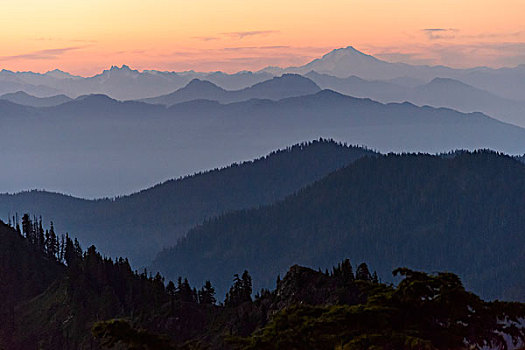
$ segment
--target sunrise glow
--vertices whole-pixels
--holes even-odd
[[[3,2],[0,17],[0,68],[18,71],[31,70],[41,72],[57,68],[81,75],[95,74],[112,65],[127,64],[138,69],[222,71],[256,70],[271,65],[287,66],[303,64],[335,48],[352,45],[361,50],[386,60],[425,64],[443,64],[460,67],[484,65],[491,66],[514,66],[525,62],[525,2],[521,0],[484,1],[464,0],[333,0],[281,1],[199,0],[195,1],[171,0],[142,1],[136,0],[84,0],[72,1],[8,0]]]

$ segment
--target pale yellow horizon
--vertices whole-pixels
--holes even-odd
[[[113,65],[126,65],[139,70],[152,69],[174,71],[196,70],[234,72],[244,70],[257,70],[269,66],[281,66],[302,65],[336,48],[349,46],[387,61],[460,67],[488,66],[493,67],[514,66],[525,63],[525,0],[482,1],[464,0],[346,0],[304,1],[176,0],[157,0],[148,2],[136,0],[48,0],[3,0],[0,15],[0,69],[41,72],[57,69],[84,76],[96,74]]]

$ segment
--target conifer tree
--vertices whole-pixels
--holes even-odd
[[[369,271],[368,267],[366,263],[361,263],[358,267],[356,271],[356,274],[355,279],[358,280],[367,281],[371,281],[372,279],[372,277]]]
[[[246,269],[243,273],[242,278],[242,302],[248,301],[252,301],[252,300],[251,296],[253,291],[252,284],[252,279],[247,270]]]
[[[174,284],[173,281],[170,280],[166,288],[166,291],[169,296],[173,298],[174,298],[176,293],[176,289]]]
[[[27,213],[23,215],[22,220],[22,232],[24,236],[31,244],[34,244],[33,235],[33,225],[29,215]]]
[[[42,223],[42,219],[41,216],[38,220],[38,224],[36,232],[37,240],[37,244],[39,248],[41,251],[45,251],[45,234],[44,229]],[[35,222],[35,227],[36,225],[36,220]]]
[[[245,270],[241,278],[238,274],[234,274],[234,282],[228,293],[226,295],[225,301],[225,305],[233,307],[242,304],[242,303],[252,301],[251,295],[252,293],[252,280],[247,270]]]
[[[216,300],[215,295],[215,290],[211,284],[212,283],[208,280],[207,280],[204,285],[198,293],[199,303],[202,304],[215,304]]]

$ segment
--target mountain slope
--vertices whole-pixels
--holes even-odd
[[[352,75],[356,75],[361,77],[374,79],[381,78],[395,78],[401,75],[397,71],[399,70],[397,65],[392,63],[386,62],[364,53],[351,46],[344,48],[335,49],[319,58],[312,61],[301,67],[293,67],[285,69],[286,71],[303,74],[312,71],[328,74],[344,78]]]
[[[525,65],[509,68],[500,68],[496,69],[485,67],[479,67],[464,69],[459,69],[442,66],[414,65],[401,63],[388,62],[362,52],[350,46],[333,50],[322,57],[314,60],[305,65],[298,67],[290,67],[282,69],[276,68],[268,69],[268,71],[277,74],[289,73],[306,74],[312,71],[323,74],[331,75],[340,78],[346,78],[353,75],[368,80],[392,80],[395,84],[395,80],[404,80],[411,79],[422,80],[426,82],[438,77],[455,79],[505,98],[514,100],[525,101]]]
[[[119,67],[115,66],[91,77],[79,77],[57,70],[51,71],[44,74],[29,72],[15,72],[4,70],[0,71],[0,94],[22,91],[39,97],[63,94],[74,97],[89,94],[105,94],[120,100],[142,99],[167,94],[183,87],[194,79],[207,80],[227,90],[236,90],[243,89],[285,73],[306,74],[311,71],[346,78],[353,75],[368,80],[389,80],[393,83],[410,82],[411,87],[415,81],[428,82],[437,77],[455,79],[505,98],[513,100],[525,101],[525,65],[509,68],[494,69],[485,67],[458,69],[442,66],[434,66],[414,65],[384,61],[350,47],[336,49],[303,66],[286,68],[270,67],[257,72],[242,71],[232,74],[221,72],[206,73],[193,71],[173,72],[151,70],[137,71],[125,65]]]
[[[0,98],[1,100],[5,100],[22,105],[36,107],[49,107],[59,105],[66,102],[71,101],[71,98],[64,95],[58,95],[47,97],[36,97],[28,94],[22,91],[1,95]]]
[[[299,75],[291,74],[286,74],[280,77],[275,77],[271,79],[240,90],[230,91],[223,89],[208,81],[204,81],[196,79],[192,80],[188,85],[170,94],[153,98],[143,99],[140,101],[148,103],[161,104],[169,106],[183,102],[202,99],[216,101],[222,103],[227,103],[238,102],[253,99],[262,99],[279,100],[284,98],[314,94],[321,90],[317,85],[310,80]]]
[[[346,95],[363,98],[370,98],[379,102],[387,103],[388,102],[403,102],[408,100],[406,96],[410,89],[406,87],[388,81],[376,80],[366,80],[353,75],[345,78],[341,78],[326,74],[321,74],[314,71],[310,71],[305,76],[312,80],[323,89],[330,89]]]
[[[122,65],[121,67],[115,66],[91,77],[81,77],[57,70],[51,71],[43,74],[30,72],[15,72],[4,70],[0,71],[0,94],[22,91],[40,97],[64,94],[74,97],[92,94],[106,94],[114,98],[122,100],[139,99],[166,94],[183,87],[194,78],[207,80],[225,88],[234,90],[241,89],[272,78],[272,74],[264,73],[241,72],[233,74],[228,74],[220,72],[202,73],[192,71],[186,72],[170,72],[151,70],[140,71],[132,69],[128,66]]]
[[[340,93],[357,97],[367,97],[383,103],[408,101],[417,105],[425,105],[450,108],[463,112],[481,112],[496,118],[502,121],[525,127],[525,102],[511,100],[500,97],[484,90],[473,87],[458,80],[447,78],[436,78],[428,83],[410,87],[402,86],[390,81],[370,81],[353,76],[346,78],[339,78],[324,74],[320,74],[312,71],[305,75],[324,89],[331,89]]]
[[[93,245],[85,251],[68,237],[59,245],[64,254],[43,252],[41,243],[32,240],[33,234],[29,228],[25,238],[12,229],[5,227],[7,234],[31,250],[6,251],[12,256],[11,267],[23,266],[22,272],[40,276],[50,272],[50,266],[44,261],[51,260],[60,271],[46,290],[33,298],[26,296],[14,305],[9,303],[7,315],[0,314],[0,347],[12,350],[40,349],[45,350],[100,350],[109,348],[136,349],[243,349],[306,348],[331,349],[342,343],[343,338],[359,345],[403,348],[405,343],[430,344],[435,348],[446,349],[491,344],[504,348],[506,337],[514,342],[525,337],[525,327],[518,322],[525,316],[525,304],[513,302],[486,302],[465,289],[457,276],[450,273],[429,274],[402,268],[395,271],[402,279],[397,286],[380,283],[376,273],[371,274],[365,262],[357,266],[355,276],[348,258],[325,273],[296,265],[292,266],[282,280],[278,278],[276,290],[263,290],[252,299],[253,289],[251,278],[247,270],[233,284],[224,303],[217,304],[213,287],[208,281],[201,289],[192,288],[187,280],[178,279],[177,286],[171,281],[166,285],[162,275],[133,272],[127,260],[122,258],[112,260],[101,256]],[[9,295],[16,294],[18,285],[10,283],[4,291]],[[36,267],[22,264],[31,260],[44,262]],[[30,278],[23,281],[28,285],[36,280]],[[0,228],[0,242],[5,243],[3,235]]]
[[[0,325],[0,344],[5,344],[5,341],[11,337],[15,327],[15,317],[16,319],[15,307],[21,302],[34,297],[43,292],[57,279],[64,275],[64,267],[55,262],[47,258],[31,245],[15,230],[0,221],[0,296]]]
[[[9,164],[0,175],[0,192],[12,192],[35,188],[92,198],[130,193],[168,179],[227,165],[235,162],[257,158],[274,150],[307,140],[329,138],[353,144],[364,145],[382,152],[446,152],[457,149],[471,149],[487,148],[511,154],[522,154],[525,147],[525,129],[503,123],[479,113],[466,114],[447,109],[420,107],[407,103],[382,104],[366,99],[358,99],[325,90],[312,95],[287,98],[279,101],[263,100],[252,100],[228,104],[200,100],[181,103],[168,107],[138,102],[119,102],[100,95],[88,96],[53,107],[39,108],[20,106],[0,101],[0,128],[5,131],[0,139],[0,163]]]
[[[439,107],[446,107],[465,112],[470,112],[479,111],[503,121],[525,127],[525,102],[514,101],[509,99],[502,98],[486,91],[476,88],[453,79],[436,78],[427,84],[414,88],[411,92],[407,100],[419,105],[427,105]]]
[[[209,278],[223,292],[235,270],[248,269],[260,284],[255,287],[268,287],[276,274],[283,273],[289,264],[296,263],[323,269],[346,256],[351,256],[354,262],[366,260],[383,276],[388,276],[388,271],[400,265],[432,271],[445,270],[459,274],[468,286],[486,297],[525,300],[525,265],[523,228],[525,224],[525,166],[512,158],[485,151],[472,153],[461,153],[452,158],[424,155],[392,155],[361,159],[278,203],[258,209],[239,211],[213,219],[194,229],[174,247],[159,254],[153,264],[154,269],[159,270],[169,278],[180,275],[189,276],[195,283]]]
[[[249,208],[271,203],[284,197],[363,156],[375,153],[358,147],[350,147],[323,140],[294,146],[285,150],[274,152],[264,158],[175,180],[171,180],[135,194],[110,200],[98,200],[90,201],[53,193],[35,191],[9,195],[0,195],[0,213],[32,213],[43,216],[47,221],[53,221],[59,231],[73,232],[85,244],[96,244],[103,252],[112,256],[128,256],[136,267],[149,263],[156,253],[165,247],[173,245],[188,230],[206,219],[232,210]]]

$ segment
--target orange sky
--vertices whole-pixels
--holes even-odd
[[[320,0],[162,0],[3,0],[0,14],[0,68],[15,70],[29,70],[42,72],[56,68],[82,75],[92,75],[112,65],[126,64],[138,69],[222,71],[256,70],[269,65],[289,66],[303,64],[335,48],[351,45],[363,51],[387,60],[468,67],[480,65],[497,66],[514,66],[525,62],[525,0]]]

